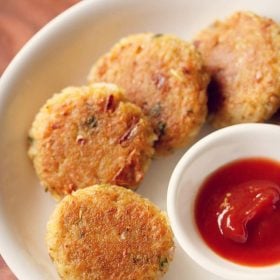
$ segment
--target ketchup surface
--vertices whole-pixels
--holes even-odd
[[[240,264],[254,266],[265,266],[280,263],[280,163],[264,158],[249,158],[232,162],[220,168],[210,175],[203,184],[196,200],[195,207],[195,217],[198,228],[203,238],[210,248],[224,258]]]

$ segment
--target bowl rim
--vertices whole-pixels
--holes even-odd
[[[218,276],[228,279],[242,279],[271,280],[275,280],[279,279],[280,272],[280,268],[279,264],[262,267],[247,266],[234,263],[221,257],[212,250],[203,240],[201,236],[198,238],[211,252],[214,257],[210,259],[197,249],[195,245],[191,242],[191,238],[185,236],[180,228],[180,222],[177,216],[176,204],[176,196],[177,190],[180,184],[180,180],[186,168],[201,150],[205,149],[208,146],[225,137],[229,137],[235,134],[249,133],[253,131],[256,133],[263,133],[263,130],[273,133],[277,128],[280,138],[280,128],[278,125],[265,123],[248,123],[244,124],[237,124],[217,130],[207,135],[191,146],[181,158],[173,171],[169,183],[167,193],[167,211],[171,226],[174,233],[175,237],[185,253],[203,268]],[[229,265],[232,269],[221,265],[223,263]],[[214,260],[223,261],[220,264]]]

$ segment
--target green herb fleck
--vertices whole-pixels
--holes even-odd
[[[34,139],[32,136],[28,135],[27,140],[29,145],[31,145],[33,143]]]
[[[157,124],[157,129],[156,131],[159,136],[163,136],[165,133],[166,125],[167,124],[161,121]]]
[[[91,129],[97,127],[97,118],[96,120],[95,116],[91,116],[87,118],[85,122],[85,125],[89,128]]]
[[[158,38],[163,36],[163,34],[161,33],[157,33],[159,34],[156,34],[152,37],[154,38]]]
[[[43,190],[46,192],[48,192],[48,188],[47,187]]]
[[[168,264],[168,259],[165,257],[160,257],[159,260],[159,267],[160,271],[164,271],[166,267]]]
[[[156,103],[150,110],[149,115],[153,117],[158,117],[161,113],[162,107],[160,103],[161,102]]]
[[[138,256],[133,256],[133,263],[135,264],[139,264],[137,263],[141,262],[141,256],[137,255]]]

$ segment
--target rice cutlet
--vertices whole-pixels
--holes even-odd
[[[149,280],[158,279],[165,274],[173,257],[174,245],[172,232],[168,223],[166,215],[153,204],[132,191],[118,186],[97,185],[74,192],[63,199],[57,206],[48,223],[46,240],[48,245],[49,254],[54,263],[61,278],[69,280],[105,280],[109,279],[116,280],[139,280],[144,279]]]
[[[267,120],[276,112],[280,105],[280,28],[278,24],[271,19],[259,16],[250,12],[237,12],[227,19],[223,21],[218,21],[211,25],[196,36],[194,43],[202,55],[204,62],[212,80],[209,87],[209,102],[212,123],[217,128],[239,123],[252,122],[262,122]]]
[[[90,83],[99,81],[115,83],[125,89],[125,94],[128,99],[142,108],[144,112],[150,119],[154,130],[159,138],[155,145],[157,154],[164,154],[175,148],[183,147],[191,141],[198,132],[205,120],[207,112],[207,101],[206,88],[209,81],[209,77],[204,68],[201,57],[192,44],[186,42],[174,36],[160,34],[144,33],[129,36],[121,40],[106,54],[97,61],[93,66],[89,74],[88,79]]]
[[[115,85],[111,84],[100,83],[85,87],[74,87],[66,88],[62,92],[51,97],[41,109],[34,121],[30,133],[31,145],[29,149],[29,155],[33,161],[35,169],[44,187],[55,197],[59,199],[77,189],[84,188],[93,184],[106,183],[116,184],[130,188],[135,189],[142,180],[154,153],[153,144],[156,137],[148,120],[139,107],[129,102],[124,98],[122,90]]]

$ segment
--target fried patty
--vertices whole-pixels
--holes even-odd
[[[124,98],[122,90],[113,84],[100,83],[85,87],[73,87],[64,89],[61,93],[55,95],[47,101],[35,118],[30,133],[31,145],[29,149],[29,154],[33,161],[35,169],[42,183],[56,198],[60,198],[76,189],[84,188],[92,184],[111,183],[135,189],[142,180],[151,158],[154,152],[153,143],[156,137],[148,120],[139,107],[129,102]]]
[[[158,279],[166,272],[173,257],[174,245],[172,233],[166,217],[155,205],[130,190],[121,187],[109,185],[95,185],[75,192],[67,196],[58,204],[47,225],[47,242],[49,253],[62,279],[73,280],[125,280]]]
[[[158,140],[155,145],[157,153],[165,153],[175,148],[182,147],[186,145],[197,134],[205,120],[207,112],[207,100],[206,89],[209,79],[208,75],[205,71],[200,55],[196,50],[193,45],[182,40],[174,36],[158,34],[145,33],[130,36],[122,39],[106,54],[97,61],[93,66],[88,77],[90,82],[96,82],[101,81],[108,82],[112,82],[124,88],[126,96],[129,100],[141,107],[146,115],[149,116],[154,130],[158,136]]]
[[[237,12],[224,21],[217,21],[203,31],[196,37],[194,42],[197,48],[201,53],[207,69],[211,76],[212,80],[209,87],[209,101],[212,122],[215,127],[222,127],[238,123],[253,122],[262,122],[270,118],[276,111],[279,107],[280,103],[280,29],[279,25],[272,20],[249,12]]]

